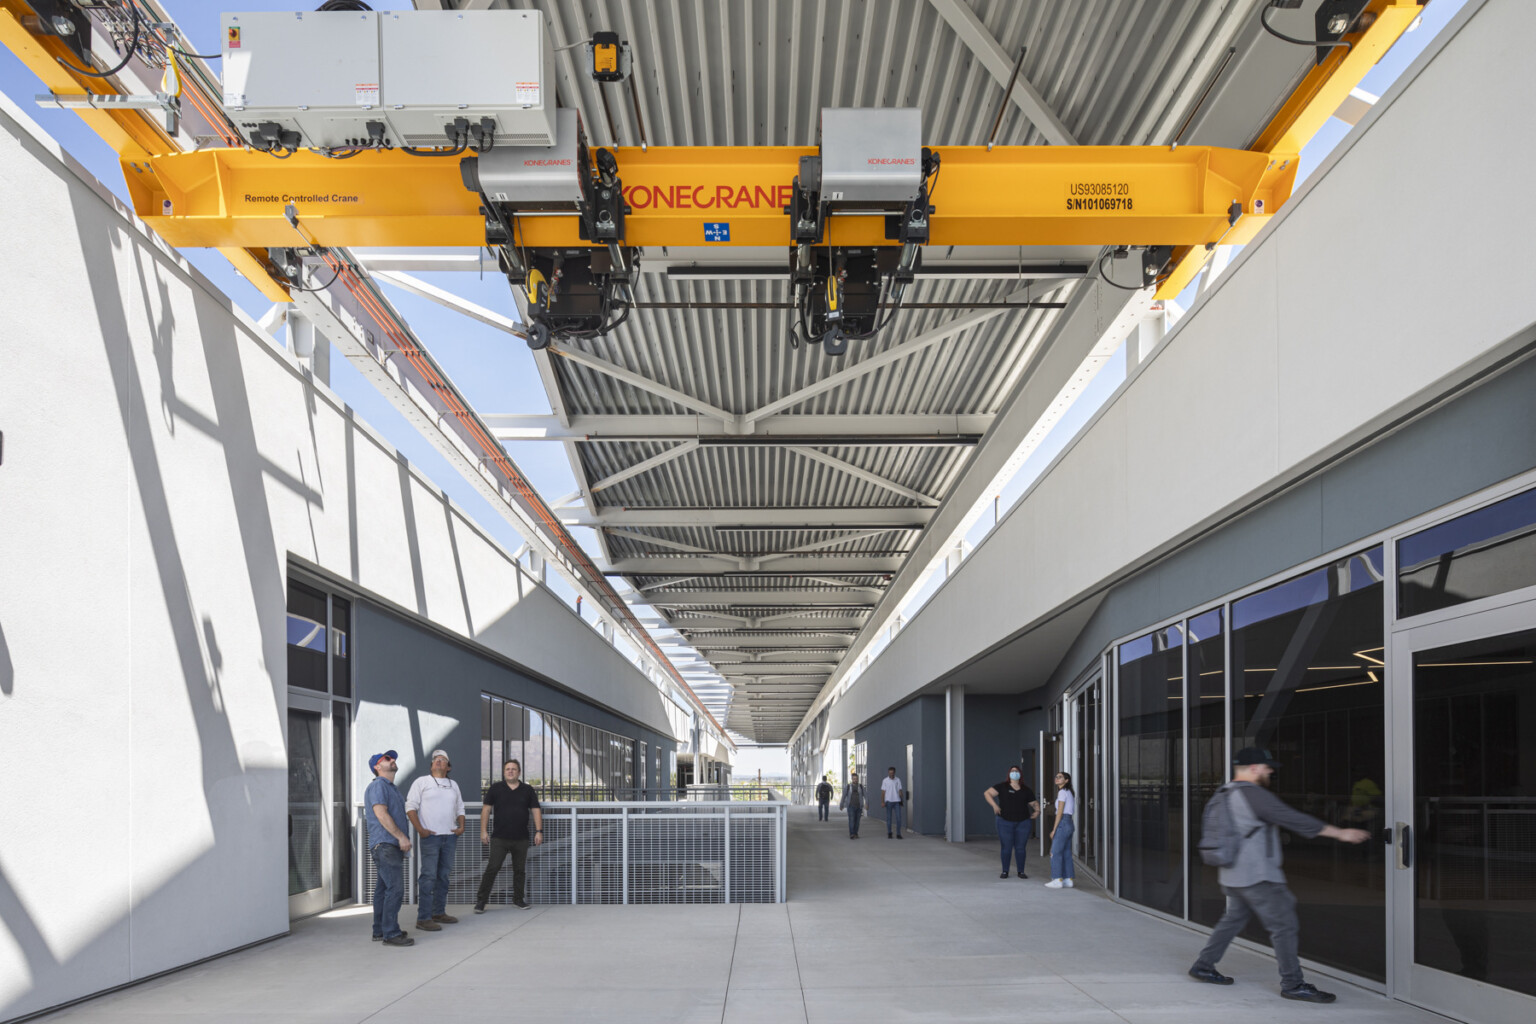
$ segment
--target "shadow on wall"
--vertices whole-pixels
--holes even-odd
[[[0,624],[0,694],[10,697],[14,688],[14,668],[5,636],[3,624]]]
[[[146,892],[141,877],[114,890],[112,880],[95,889],[95,909],[77,925],[93,931],[60,960],[47,936],[68,933],[68,922],[49,921],[46,934],[29,909],[29,895],[0,873],[0,922],[19,947],[29,978],[18,990],[8,985],[0,1019],[27,1013],[282,932],[287,916],[282,867],[280,814],[286,788],[281,749],[258,743],[241,752],[219,688],[231,685],[215,631],[217,614],[204,614],[197,606],[198,583],[188,573],[207,554],[194,547],[184,552],[161,452],[174,459],[182,437],[213,441],[224,454],[226,472],[204,484],[230,493],[253,607],[281,615],[286,595],[265,490],[268,477],[291,486],[284,473],[259,455],[239,349],[238,326],[217,299],[185,281],[148,242],[122,227],[89,187],[70,182],[73,216],[131,465],[131,501],[138,501],[178,666],[185,706],[196,732],[196,765],[212,839],[189,840],[165,879]],[[258,893],[245,899],[272,907],[253,914],[241,907],[242,922],[233,928],[177,930],[172,924],[200,911],[220,884],[243,877]],[[201,338],[214,410],[212,418],[187,404],[174,392],[173,338]],[[286,639],[274,630],[262,630],[262,665],[246,669],[270,680],[273,713],[279,713]],[[147,332],[159,380],[141,378],[133,341]],[[197,324],[177,325],[171,311],[175,295],[186,290],[196,304]],[[121,290],[136,272],[145,323],[130,322],[131,303]],[[14,673],[7,647],[0,642],[0,685],[11,695]],[[282,736],[280,720],[243,722],[242,731]],[[24,135],[21,147],[46,167],[52,159]],[[151,408],[165,418],[158,447]],[[156,709],[130,706],[129,716],[151,713]],[[135,842],[132,819],[124,843]],[[250,628],[245,620],[223,630]]]

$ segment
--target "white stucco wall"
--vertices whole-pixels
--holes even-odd
[[[1536,107],[1510,77],[1536,44],[1536,4],[1492,0],[1469,9],[1403,76],[1370,117],[1260,236],[997,528],[837,702],[829,717],[829,735],[838,736],[876,717],[1020,630],[1286,483],[1462,381],[1536,322],[1536,212],[1518,192],[1536,158]]]
[[[673,733],[659,693],[643,675],[514,562],[330,393],[307,379],[290,356],[149,234],[6,101],[0,107],[0,176],[8,212],[0,256],[0,431],[5,432],[0,481],[0,742],[8,785],[0,822],[0,1019],[26,1014],[287,930],[285,580],[293,554],[664,734]]]

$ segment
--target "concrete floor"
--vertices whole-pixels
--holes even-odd
[[[1234,948],[1221,966],[1237,983],[1224,989],[1195,982],[1183,975],[1204,940],[1194,932],[1112,903],[1093,887],[1057,891],[1042,888],[1045,865],[1032,859],[1028,880],[999,879],[995,844],[980,842],[956,846],[922,836],[890,841],[870,822],[858,842],[847,840],[845,822],[818,823],[811,808],[795,808],[790,825],[790,903],[760,906],[494,908],[482,917],[454,907],[463,921],[432,934],[417,932],[414,948],[386,948],[370,942],[370,908],[356,906],[295,923],[291,936],[52,1014],[48,1022],[297,1022],[550,1020],[703,1022],[1008,1021],[1203,1024],[1237,1020],[1444,1024],[1444,1018],[1320,975],[1309,978],[1340,997],[1330,1008],[1281,1000],[1273,960]]]

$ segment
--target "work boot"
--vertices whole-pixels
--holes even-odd
[[[416,925],[417,929],[425,931],[442,931],[442,926],[430,918],[428,919],[418,919]]]
[[[436,922],[449,924],[458,923],[459,919],[457,917],[445,913],[441,914],[434,914],[432,920]]]
[[[414,945],[414,940],[403,932],[381,940],[382,944],[388,946],[406,947]]]

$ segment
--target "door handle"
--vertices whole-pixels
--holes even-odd
[[[1398,822],[1397,826],[1399,838],[1396,847],[1396,861],[1398,869],[1406,869],[1412,867],[1412,839],[1411,826],[1406,823]]]

